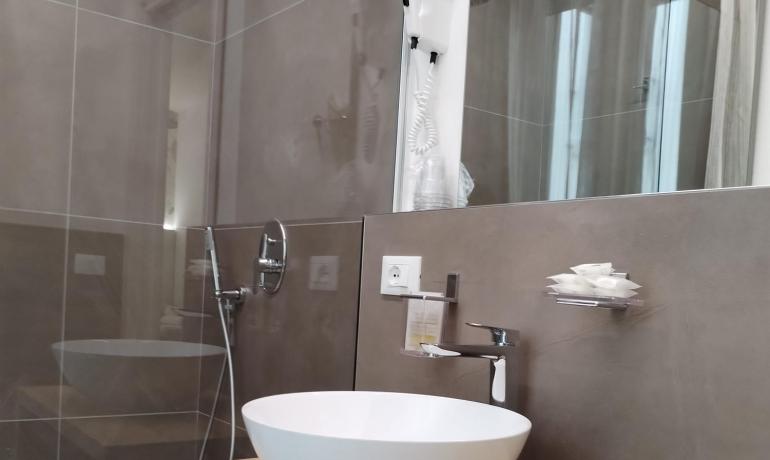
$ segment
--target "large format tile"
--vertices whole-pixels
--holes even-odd
[[[711,100],[682,103],[680,117],[665,127],[667,134],[666,139],[662,140],[658,117],[648,117],[647,111],[641,111],[583,120],[578,127],[559,124],[546,127],[544,131],[541,188],[543,198],[554,199],[620,195],[655,191],[659,190],[658,181],[665,173],[659,165],[665,161],[662,157],[672,155],[676,157],[667,169],[676,168],[675,190],[703,189],[708,148],[711,112]],[[579,129],[579,144],[554,144],[560,130]],[[566,163],[577,170],[576,175],[577,184],[568,187],[557,170]],[[661,145],[672,139],[679,141],[674,145]],[[554,183],[559,178],[559,187]],[[565,195],[563,190],[572,190]]]
[[[89,340],[92,352],[73,355],[64,352],[62,358],[67,391],[72,393],[62,401],[63,416],[81,416],[197,410],[197,385],[200,362],[200,315],[203,278],[196,273],[200,271],[195,261],[203,258],[200,231],[167,231],[160,226],[78,218],[71,221],[69,248],[65,341]],[[157,356],[162,345],[158,342],[146,343],[132,359],[122,359],[108,351],[99,351],[98,340],[119,340],[127,347],[142,340],[184,342],[186,349],[179,357]],[[221,354],[205,358],[219,360]],[[97,380],[100,385],[90,385]]]
[[[579,157],[577,197],[608,196],[642,192],[645,156],[655,157],[660,154],[654,142],[649,142],[646,134],[651,131],[656,136],[659,132],[657,118],[652,126],[647,126],[647,111],[640,111],[626,114],[582,120],[582,138],[579,145]],[[557,150],[552,150],[550,157],[552,161]],[[552,129],[559,129],[560,125],[554,125]]]
[[[3,67],[0,76],[0,207],[61,212],[66,211],[71,113],[75,9],[40,0],[1,0],[0,5],[0,61]]]
[[[200,449],[203,448],[202,443],[195,458],[199,458],[202,460],[220,460],[228,457],[230,449],[230,425],[225,420],[229,417],[221,414],[218,419],[213,419],[212,424],[211,433],[206,443],[204,451],[201,456]],[[245,429],[237,426],[236,430],[235,459],[252,459],[256,458],[256,454]],[[199,414],[198,421],[200,428],[202,434],[211,419],[205,414]],[[202,435],[200,440],[203,441]]]
[[[215,41],[221,33],[224,10],[227,0],[156,0],[152,1],[142,0],[79,0],[79,7],[95,11],[128,20],[208,41]]]
[[[686,24],[686,36],[676,37],[682,30],[669,4],[660,0],[575,0],[580,12],[590,15],[590,49],[587,54],[588,68],[585,93],[586,103],[585,117],[593,117],[647,108],[647,101],[641,86],[645,77],[652,77],[653,60],[658,58],[668,62],[665,78],[678,78],[675,69],[682,64],[683,102],[713,97],[716,56],[720,16],[719,11],[699,1],[688,2],[687,17],[681,21]],[[671,48],[667,57],[656,55],[656,49],[665,52],[667,40],[682,42],[683,50]],[[572,53],[577,53],[578,44],[573,43]],[[671,21],[670,27],[660,27],[661,22],[666,25]],[[678,63],[674,61],[683,58],[684,62]]]
[[[656,21],[666,20],[669,14],[659,6],[669,2],[660,0],[583,0],[581,11],[590,15],[590,48],[587,53],[588,64],[585,91],[585,118],[643,109],[648,105],[644,92],[640,87],[643,83],[643,78],[650,75],[652,51],[657,40],[665,44],[667,28],[655,29]],[[580,27],[587,27],[584,22]]]
[[[269,296],[261,292],[249,297],[238,313],[235,344],[236,408],[255,398],[269,395],[304,391],[349,390],[353,388],[353,370],[355,366],[355,342],[358,296],[358,272],[360,264],[361,222],[333,224],[289,225],[286,230],[290,247],[287,273],[283,287],[276,295]],[[253,260],[258,251],[262,228],[216,230],[216,237],[225,286],[251,286],[253,282]],[[208,376],[209,388],[202,387],[201,410],[210,413],[212,405],[211,395],[221,366],[204,367],[203,377]],[[214,303],[210,303],[207,311],[211,316],[204,334],[204,341],[221,345],[222,339]],[[229,419],[228,392],[223,388],[216,416],[225,419]]]
[[[197,458],[195,454],[204,435],[205,426],[199,424],[200,415],[196,412],[166,414],[145,414],[110,417],[50,419],[40,422],[0,423],[0,448],[4,459],[35,460],[50,460],[56,458],[76,460],[126,460],[139,458],[148,460],[187,459]],[[57,387],[35,387],[26,389],[20,394],[23,398],[19,404],[32,416],[54,415],[59,410],[59,392]],[[209,442],[222,444],[225,434],[220,431],[212,433]],[[77,396],[73,389],[64,386],[63,399],[68,401]],[[57,456],[57,440],[60,447]]]
[[[206,174],[206,183],[205,202],[203,218],[203,225],[212,225],[216,223],[217,210],[217,196],[220,186],[217,179],[220,160],[221,118],[223,102],[223,70],[225,43],[220,43],[213,46],[213,63],[212,84],[210,97],[211,103],[210,118],[208,150]]]
[[[209,99],[212,69],[212,46],[203,43],[84,11],[79,17],[77,75],[75,102],[75,131],[72,172],[72,212],[78,215],[177,225],[202,224],[209,131]]]
[[[468,343],[488,341],[488,334],[462,326],[468,320],[520,329],[522,341],[516,367],[521,411],[533,421],[534,428],[521,459],[717,459],[722,458],[763,459],[769,444],[764,428],[770,414],[770,398],[764,390],[770,382],[770,369],[764,352],[770,344],[764,329],[770,318],[766,302],[770,289],[765,281],[770,273],[770,244],[766,241],[770,189],[761,188],[505,206],[366,217],[356,384],[357,389],[429,393],[485,401],[489,382],[487,363],[473,360],[418,360],[400,355],[406,317],[405,302],[378,294],[382,255],[397,253],[423,256],[422,286],[429,290],[442,290],[447,271],[461,272],[460,303],[448,316],[447,339]],[[542,294],[546,277],[581,262],[611,261],[645,287],[640,292],[647,305],[622,313],[557,305]]]
[[[543,127],[497,115],[466,108],[464,112],[462,158],[475,183],[475,188],[469,199],[469,205],[483,205],[538,200],[540,188],[540,156]]]
[[[714,98],[715,71],[720,29],[720,14],[719,8],[709,4],[712,0],[689,2],[686,45],[683,79],[683,101],[691,101]]]
[[[227,6],[225,18],[225,36],[229,36],[237,33],[248,27],[277,15],[306,0],[227,0]]]
[[[541,182],[541,195],[543,199],[558,199],[618,195],[642,192],[643,166],[647,154],[652,161],[660,156],[659,143],[654,142],[646,143],[647,126],[646,111],[638,111],[630,113],[582,120],[576,124],[564,123],[548,126],[544,129]],[[659,126],[655,125],[648,129],[654,134],[649,138],[652,142],[659,133]]]
[[[680,140],[678,156],[678,175],[677,190],[685,190],[701,189],[705,187],[706,169],[709,147],[712,110],[713,105],[711,99],[702,101],[685,103],[682,107],[680,126]]]
[[[0,454],[3,459],[14,460],[49,460],[57,458],[57,443],[58,433],[56,420],[47,420],[43,421],[0,422]]]
[[[659,0],[573,0],[574,11],[561,11],[555,18],[555,43],[554,50],[550,57],[546,98],[546,120],[553,123],[554,104],[565,103],[555,99],[554,89],[558,78],[557,63],[560,53],[567,59],[578,61],[586,66],[586,77],[583,83],[576,76],[577,64],[571,66],[569,78],[574,82],[573,95],[582,96],[585,100],[584,117],[593,117],[643,109],[648,105],[642,87],[644,77],[650,76],[652,51],[655,43],[664,43],[667,37],[666,28],[656,28],[656,21],[665,21],[668,17],[667,9],[658,7],[666,2]],[[565,34],[563,42],[564,47],[560,48],[560,34]],[[573,38],[566,35],[571,29]]]
[[[0,211],[0,276],[0,420],[27,418],[42,418],[36,414],[28,414],[19,407],[19,394],[27,388],[50,385],[56,387],[59,383],[59,372],[51,345],[60,340],[61,334],[62,299],[64,288],[64,266],[66,217],[31,213]]]
[[[550,2],[522,0],[491,0],[471,8],[469,28],[465,103],[470,106],[536,123],[543,123],[544,113],[544,96],[548,58],[551,54],[555,22],[549,8]]]
[[[61,446],[59,458],[63,460],[125,460],[136,459],[149,460],[196,459],[197,444],[202,435],[197,424],[198,413],[186,414],[150,414],[141,416],[85,418],[63,420],[61,426]]]
[[[510,58],[511,35],[515,33],[510,25],[511,13],[515,2],[507,0],[492,0],[471,9],[469,17],[467,62],[465,90],[465,104],[500,114],[507,114],[509,96],[508,91],[508,62]]]
[[[218,200],[218,224],[262,222],[277,216],[288,220],[358,216],[368,212],[385,212],[391,210],[396,132],[402,12],[401,4],[374,0],[363,0],[353,9],[349,1],[334,0],[325,2],[307,1],[240,34],[225,43]],[[286,30],[302,30],[299,35]]]
[[[474,189],[469,198],[469,205],[480,205],[502,203],[508,202],[510,184],[508,178],[509,165],[508,150],[509,133],[507,129],[509,120],[505,117],[466,108],[464,112],[463,129],[462,161],[474,181]]]

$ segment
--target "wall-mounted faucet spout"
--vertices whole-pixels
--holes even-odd
[[[221,290],[217,289],[214,294],[216,299],[235,304],[237,305],[242,303],[250,292],[247,288],[243,287],[238,288],[230,290]]]
[[[515,411],[517,405],[515,377],[514,371],[515,367],[514,359],[519,338],[519,332],[515,330],[473,323],[465,323],[470,326],[489,330],[492,335],[492,343],[483,345],[443,344],[421,344],[424,351],[433,357],[442,358],[480,358],[489,360],[490,365],[489,404]]]

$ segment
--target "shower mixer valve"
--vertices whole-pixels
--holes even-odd
[[[264,231],[261,239],[258,257],[254,261],[255,290],[260,289],[270,295],[277,293],[282,284],[286,269],[287,263],[287,241],[286,230],[283,224],[279,220],[275,220],[265,225]]]
[[[273,246],[279,242],[271,238],[265,233],[263,236],[261,244],[260,256],[256,262],[258,270],[262,273],[280,273],[284,267],[284,263],[280,260],[266,257],[269,246]]]

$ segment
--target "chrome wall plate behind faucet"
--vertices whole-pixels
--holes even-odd
[[[254,263],[254,271],[256,288],[263,290],[267,294],[271,295],[276,293],[280,290],[285,274],[287,262],[287,236],[285,227],[281,222],[276,219],[266,224],[264,230],[260,243],[259,254]]]

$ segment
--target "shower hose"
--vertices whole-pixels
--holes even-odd
[[[228,372],[230,403],[230,440],[229,453],[225,460],[233,460],[235,448],[236,412],[235,405],[235,391],[232,350],[232,345],[230,341],[230,332],[228,327],[229,321],[225,318],[232,314],[233,308],[229,300],[225,301],[219,296],[217,296],[218,313],[225,344],[226,358],[220,374],[208,424],[199,455],[199,460],[204,460],[207,443],[210,436],[221,391],[221,387],[225,376],[225,372]],[[213,228],[207,226],[206,233],[206,243],[211,261],[215,292],[221,292],[219,265],[213,235]]]

